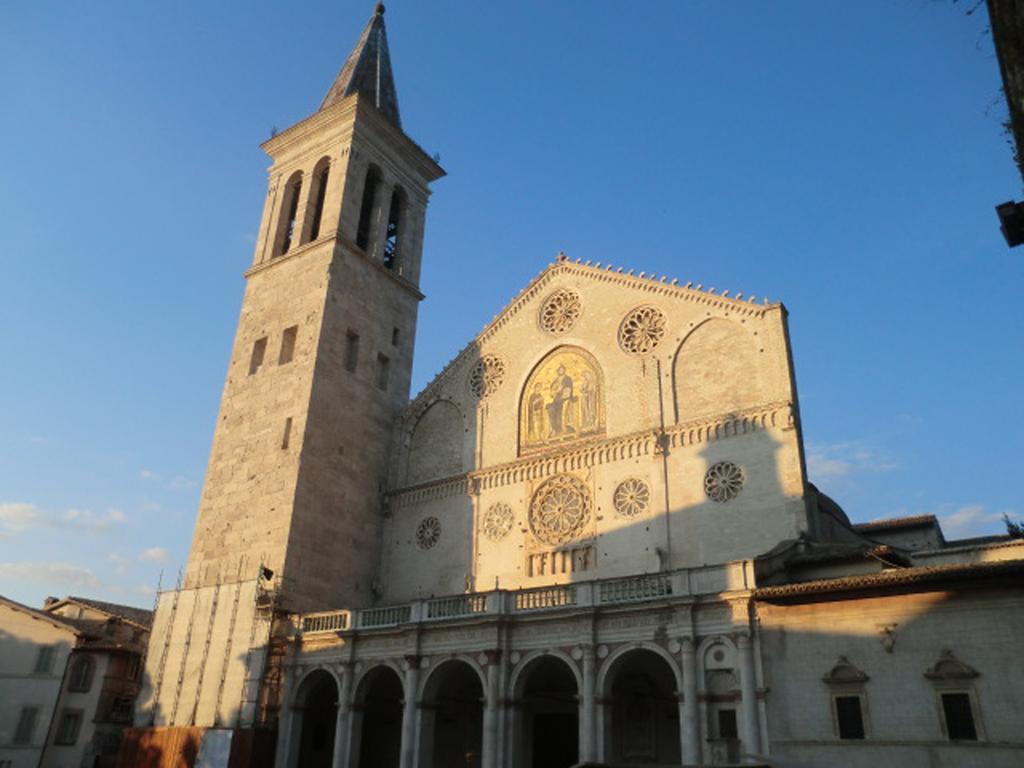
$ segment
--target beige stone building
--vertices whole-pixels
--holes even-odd
[[[259,734],[276,733],[276,766],[563,768],[581,762],[621,765],[711,765],[755,761],[792,765],[1012,766],[1024,762],[1018,712],[1024,704],[1024,679],[1011,640],[1024,631],[1024,543],[1003,538],[947,542],[931,517],[858,526],[808,481],[784,306],[559,255],[410,402],[409,393],[429,185],[445,174],[403,131],[379,6],[317,112],[268,141],[269,182],[184,583],[160,596],[137,721],[139,740],[193,728],[206,765],[223,764]]]
[[[114,768],[123,729],[130,725],[134,701],[140,687],[142,659],[149,638],[150,611],[78,597],[50,598],[40,611],[0,596],[0,767],[5,768]]]

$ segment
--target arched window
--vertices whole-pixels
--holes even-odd
[[[283,197],[276,241],[277,246],[274,251],[275,257],[284,255],[290,250],[295,232],[295,228],[302,182],[302,172],[296,172],[290,178],[286,184]]]
[[[307,230],[303,242],[314,241],[319,238],[327,189],[330,167],[330,159],[325,157],[320,160],[315,167],[312,174],[312,183],[306,216]]]
[[[375,166],[371,166],[366,173],[356,239],[356,245],[365,251],[369,251],[372,238],[375,205],[381,180],[380,172]]]
[[[86,692],[90,689],[93,675],[93,663],[91,658],[87,656],[80,656],[73,663],[69,679],[69,690],[77,692]]]
[[[403,224],[405,204],[405,195],[401,187],[395,187],[391,198],[384,250],[384,266],[391,270],[396,270],[398,265],[399,249],[399,234]]]

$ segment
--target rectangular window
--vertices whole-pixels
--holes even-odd
[[[293,360],[297,336],[297,326],[292,326],[285,329],[283,333],[278,363],[281,365],[289,363]]]
[[[290,442],[290,435],[292,427],[292,417],[287,417],[285,422],[281,446],[281,450],[287,450]]]
[[[265,356],[268,338],[264,337],[257,340],[254,344],[251,357],[249,369],[249,375],[255,374],[263,364]]]
[[[389,379],[390,359],[386,356],[378,353],[378,367],[377,384],[378,388],[384,391],[388,390]]]
[[[393,327],[391,342],[392,346],[398,346],[400,338],[400,331],[398,327]]]
[[[112,721],[126,723],[131,722],[132,710],[132,699],[123,697],[118,697],[113,700],[110,712],[110,718]]]
[[[27,745],[32,743],[33,734],[38,714],[38,710],[34,707],[24,707],[21,711],[16,729],[12,741],[13,744],[20,745]]]
[[[358,364],[359,344],[359,335],[349,330],[346,336],[346,344],[344,364],[345,368],[350,372],[355,372]]]
[[[839,739],[861,740],[865,738],[865,733],[862,709],[862,704],[860,696],[854,695],[834,696],[835,714]]]
[[[130,659],[128,665],[127,675],[130,680],[137,680],[138,678],[141,666],[141,657],[137,655],[133,655]]]
[[[51,674],[55,655],[55,648],[52,646],[41,646],[39,649],[34,670],[34,674]]]
[[[718,738],[723,739],[734,739],[738,738],[738,732],[736,711],[733,709],[719,709],[717,715]]]
[[[83,714],[81,710],[63,710],[55,739],[55,743],[59,745],[73,745],[76,743],[83,718]]]
[[[942,710],[945,722],[947,735],[950,740],[956,740],[977,741],[978,737],[971,700],[967,692],[941,693]]]

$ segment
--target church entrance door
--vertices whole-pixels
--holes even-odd
[[[400,761],[403,709],[402,702],[404,696],[402,682],[397,673],[389,667],[378,667],[369,671],[359,684],[356,696],[354,713],[352,755],[359,755],[358,768],[398,768]]]
[[[424,687],[423,698],[420,755],[420,768],[480,768],[482,759],[482,734],[484,689],[480,676],[473,667],[463,661],[451,660],[440,664],[429,676]]]
[[[624,765],[663,764],[679,764],[681,760],[679,710],[675,672],[665,659],[653,651],[638,649],[629,652],[615,660],[606,678],[605,688],[606,714],[611,720],[605,724],[606,751],[610,762]]]
[[[309,675],[303,682],[296,698],[296,704],[301,710],[301,728],[299,736],[298,765],[304,768],[332,768],[336,723],[338,707],[338,689],[335,681],[329,672],[318,670]]]
[[[553,656],[543,656],[535,660],[523,673],[521,688],[517,732],[521,734],[518,746],[516,764],[520,768],[569,768],[578,761],[579,722],[576,677],[565,662]]]

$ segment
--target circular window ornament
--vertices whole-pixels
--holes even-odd
[[[650,490],[648,485],[642,480],[635,478],[630,478],[619,484],[614,493],[613,498],[614,509],[621,517],[635,517],[646,512],[649,506],[650,498]]]
[[[581,303],[579,295],[571,289],[559,289],[546,299],[541,307],[539,315],[539,323],[542,329],[550,333],[556,334],[563,333],[571,329],[577,321],[581,313]]]
[[[417,544],[420,549],[427,550],[433,547],[438,543],[441,533],[441,525],[438,518],[431,516],[422,520],[417,528],[416,537]]]
[[[576,538],[590,519],[590,509],[591,505],[589,493],[584,483],[577,478],[569,475],[560,475],[550,479],[540,486],[532,499],[529,516],[530,527],[537,539],[549,545],[563,544]]]
[[[497,390],[503,382],[505,371],[505,362],[496,355],[485,355],[474,365],[470,373],[469,384],[470,389],[477,398],[483,399]]]
[[[627,353],[637,355],[643,355],[653,351],[664,337],[667,323],[664,313],[655,306],[641,306],[628,313],[621,322],[618,335],[621,348]]]
[[[482,529],[485,536],[494,541],[498,541],[504,538],[512,528],[513,522],[513,512],[509,504],[503,503],[497,503],[490,506],[484,516],[482,523]]]
[[[744,476],[741,468],[732,462],[724,461],[713,465],[707,470],[704,480],[704,486],[707,496],[714,501],[723,503],[734,499],[741,491],[744,481]]]

